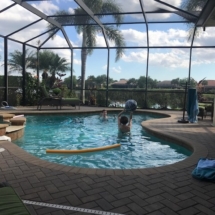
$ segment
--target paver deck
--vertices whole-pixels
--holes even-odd
[[[14,144],[6,141],[0,141],[0,147],[7,149],[0,154],[0,182],[6,181],[13,187],[23,200],[27,200],[75,207],[108,212],[130,215],[153,215],[158,214],[173,215],[177,214],[182,215],[202,214],[215,215],[215,184],[211,182],[200,181],[192,178],[191,173],[197,163],[199,158],[204,157],[215,158],[215,130],[209,117],[194,124],[181,124],[176,121],[182,117],[182,112],[166,111],[157,111],[155,112],[169,114],[171,117],[147,121],[142,124],[148,131],[163,138],[173,139],[178,143],[194,148],[194,152],[189,158],[175,164],[162,167],[131,170],[101,170],[76,168],[50,163],[39,159],[27,153]],[[36,111],[36,108],[19,108],[9,113],[24,114],[36,114],[69,113],[86,112],[102,110],[104,108],[90,107],[83,107],[79,110],[64,108],[60,110],[45,109],[41,111]],[[94,213],[89,213],[32,205],[27,205],[32,215],[36,214],[40,215],[87,214],[96,214]]]

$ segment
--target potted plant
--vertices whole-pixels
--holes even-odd
[[[58,96],[61,92],[61,89],[59,88],[55,88],[51,91],[55,94],[54,95]]]

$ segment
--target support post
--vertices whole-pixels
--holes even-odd
[[[214,97],[213,110],[213,124],[212,124],[215,128],[215,97]]]
[[[183,118],[180,120],[178,120],[178,123],[189,123],[189,121],[187,120],[185,120],[185,116],[186,104],[187,88],[188,88],[187,82],[186,81],[185,90],[184,100],[183,109]]]

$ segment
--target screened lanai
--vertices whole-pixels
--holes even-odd
[[[128,99],[136,99],[139,108],[162,108],[175,109],[183,107],[185,86],[197,88],[205,100],[212,100],[215,90],[215,80],[213,71],[215,67],[215,45],[214,34],[215,14],[214,10],[215,4],[214,0],[123,0],[6,0],[2,0],[0,7],[0,59],[1,63],[0,72],[0,101],[6,101],[11,105],[36,105],[39,95],[40,85],[45,83],[42,75],[45,69],[48,75],[48,80],[45,84],[48,92],[52,93],[55,88],[60,88],[63,97],[78,97],[84,105],[94,105],[108,107],[118,107]],[[52,61],[45,57],[52,55]]]

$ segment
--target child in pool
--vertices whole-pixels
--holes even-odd
[[[108,120],[107,111],[105,109],[101,112],[103,113],[100,113],[100,118],[101,116],[103,120]]]
[[[125,116],[121,116],[124,111],[125,113],[125,110],[121,111],[118,115],[118,129],[122,132],[130,132],[132,125],[132,117],[133,113],[131,110],[130,114],[130,118],[128,119],[129,118]]]

